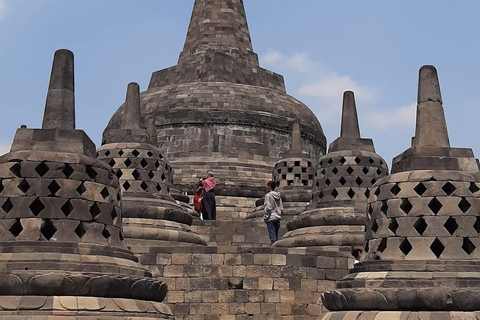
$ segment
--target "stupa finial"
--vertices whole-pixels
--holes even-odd
[[[418,95],[416,130],[412,145],[414,147],[450,147],[450,145],[442,101],[439,82],[436,68],[433,66],[423,66],[420,70],[419,74]]]
[[[140,88],[138,83],[133,82],[128,84],[125,105],[121,128],[124,129],[141,129],[140,110]]]
[[[342,119],[341,128],[341,132],[340,137],[354,138],[355,139],[360,138],[360,132],[358,119],[356,106],[354,94],[352,91],[346,91],[343,96]]]
[[[75,108],[74,85],[74,56],[72,52],[66,49],[62,49],[55,52],[46,102],[43,121],[42,125],[42,129],[75,129]]]

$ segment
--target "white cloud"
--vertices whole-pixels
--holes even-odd
[[[273,51],[268,53],[262,57],[262,62],[266,64],[275,64],[283,59],[283,55],[280,53],[276,51]]]
[[[365,87],[361,86],[352,80],[350,76],[340,76],[336,74],[331,74],[321,78],[321,79],[315,82],[301,86],[299,89],[299,93],[303,95],[317,97],[325,99],[337,101],[342,96],[345,91],[354,91],[356,100],[360,101],[371,102],[375,99],[375,95],[373,91]]]
[[[309,60],[307,53],[300,53],[292,56],[287,59],[286,58],[285,65],[293,69],[298,72],[307,72],[312,69],[316,67],[314,62]]]
[[[388,128],[396,126],[411,127],[415,126],[416,114],[416,103],[413,103],[407,106],[404,106],[394,110],[379,110],[372,112],[366,114],[365,117],[367,122],[371,125],[379,129],[384,130]]]
[[[5,2],[5,0],[0,0],[0,20],[2,20],[4,18],[6,10],[7,10],[7,6]]]

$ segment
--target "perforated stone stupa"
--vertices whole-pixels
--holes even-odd
[[[253,51],[242,0],[196,0],[183,50],[176,66],[153,73],[148,90],[142,94],[142,119],[153,117],[157,128],[158,145],[175,169],[174,187],[193,194],[199,177],[212,170],[218,182],[216,189],[217,199],[217,219],[229,219],[244,218],[253,206],[255,198],[263,197],[266,183],[271,178],[272,166],[285,156],[290,147],[292,138],[291,129],[294,122],[299,122],[302,148],[315,164],[325,152],[326,141],[319,120],[306,106],[286,93],[283,77],[260,67],[257,56]],[[120,128],[124,107],[120,107],[108,124],[107,130]]]
[[[379,179],[388,174],[388,169],[384,160],[375,153],[372,139],[361,139],[356,107],[353,91],[344,92],[340,137],[330,144],[328,153],[320,158],[311,195],[311,202],[305,211],[287,225],[289,231],[274,245],[280,247],[329,246],[346,246],[359,245],[363,243],[364,233],[365,209],[371,186]]]
[[[156,138],[155,127],[151,125],[151,121],[146,121],[150,128],[141,128],[140,113],[140,92],[138,83],[129,83],[128,88],[121,128],[105,130],[104,137],[104,145],[97,150],[98,158],[111,166],[119,180],[122,193],[122,207],[125,235],[131,248],[136,247],[144,248],[146,245],[161,244],[165,242],[174,242],[178,244],[193,244],[206,245],[205,240],[195,233],[190,226],[193,220],[192,216],[181,207],[170,194],[170,188],[173,170],[162,154],[161,150],[152,144]]]
[[[163,282],[152,278],[147,269],[139,264],[136,257],[126,248],[123,236],[118,179],[109,166],[95,158],[95,145],[82,130],[75,130],[74,101],[74,75],[73,54],[67,50],[59,50],[55,54],[42,129],[28,129],[24,127],[17,130],[10,152],[0,158],[0,319],[134,319],[171,319],[169,307],[161,303],[165,298],[167,287]]]
[[[352,273],[338,283],[336,290],[324,294],[324,305],[334,312],[326,315],[324,319],[429,319],[433,320],[456,319],[480,319],[480,313],[480,258],[480,182],[479,167],[471,149],[451,148],[449,141],[436,69],[432,65],[420,68],[416,131],[410,148],[393,160],[392,175],[381,179],[373,186],[368,203],[365,244],[361,264],[356,266]]]

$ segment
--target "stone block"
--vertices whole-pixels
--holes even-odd
[[[280,291],[277,291],[268,290],[264,291],[264,301],[268,303],[276,303],[280,302]]]
[[[169,291],[167,294],[167,302],[170,303],[182,303],[185,301],[184,296],[184,291]]]
[[[232,302],[236,301],[235,298],[236,297],[235,292],[234,290],[221,290],[217,292],[218,300],[218,302],[222,303],[225,302]]]
[[[183,277],[184,273],[183,266],[179,265],[167,265],[164,269],[164,277]]]
[[[259,278],[258,281],[258,289],[261,290],[272,290],[273,288],[274,279],[272,278]]]
[[[213,290],[204,290],[206,291],[202,291],[202,302],[208,303],[209,302],[217,302],[218,300],[218,298],[217,291]]]
[[[192,256],[191,254],[173,253],[171,256],[171,264],[178,265],[184,265],[191,264],[192,262]]]

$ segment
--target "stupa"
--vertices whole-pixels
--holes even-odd
[[[140,89],[137,83],[128,84],[125,106],[121,128],[104,130],[104,144],[97,151],[97,157],[112,167],[119,180],[122,193],[122,208],[125,236],[130,247],[133,251],[144,248],[148,245],[158,245],[173,242],[178,245],[206,245],[205,240],[195,233],[190,226],[193,220],[192,216],[170,195],[170,188],[173,171],[169,163],[165,159],[160,149],[153,145],[157,137],[155,128],[151,121],[146,121],[147,129],[141,127],[140,112]]]
[[[176,66],[154,72],[147,91],[142,94],[141,110],[142,120],[154,117],[158,138],[158,146],[175,169],[174,188],[194,194],[199,177],[206,175],[206,171],[213,171],[218,183],[216,188],[217,202],[217,219],[233,219],[244,218],[253,207],[255,199],[264,196],[266,182],[271,179],[272,166],[281,159],[290,148],[292,138],[291,129],[294,122],[299,122],[301,137],[301,147],[314,162],[325,153],[326,140],[319,121],[309,108],[286,93],[283,77],[260,67],[257,55],[253,50],[242,0],[196,0],[184,46]],[[107,130],[120,128],[124,109],[123,105],[114,115],[107,126]]]
[[[364,251],[361,263],[356,265],[351,274],[339,282],[336,290],[324,294],[323,302],[331,312],[323,319],[428,319],[432,320],[459,319],[478,319],[480,308],[480,275],[478,271],[480,266],[480,187],[479,167],[471,149],[454,148],[450,146],[436,69],[432,66],[425,66],[420,69],[418,95],[416,130],[411,147],[393,160],[392,175],[382,178],[373,186],[368,203]]]
[[[299,215],[292,221],[287,224],[288,231],[281,240],[275,243],[275,247],[309,247],[316,246],[336,248],[343,246],[349,247],[362,244],[364,236],[365,210],[371,187],[378,180],[388,174],[388,169],[384,160],[376,154],[372,139],[361,139],[354,94],[351,90],[344,93],[340,137],[330,144],[328,153],[320,158],[311,195],[311,201],[306,210]]]
[[[167,291],[166,283],[152,278],[146,267],[141,266],[134,255],[126,248],[123,235],[118,180],[109,166],[95,158],[95,145],[83,131],[75,129],[74,80],[73,53],[67,50],[59,50],[55,54],[43,121],[42,129],[28,129],[23,126],[16,132],[10,153],[0,156],[0,319],[133,319],[172,319],[170,309],[162,303]]]

